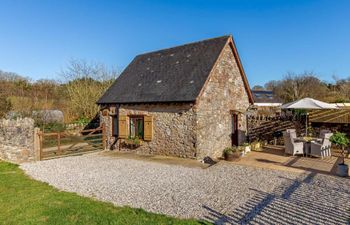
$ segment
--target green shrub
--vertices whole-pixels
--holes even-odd
[[[231,146],[233,147],[226,147],[223,151],[224,154],[228,154],[233,153],[241,150],[240,149],[240,148],[236,146]]]
[[[238,145],[237,150],[241,152],[245,150],[245,146],[239,146]]]
[[[137,136],[133,137],[129,136],[128,138],[128,142],[133,144],[136,145],[140,145],[140,138]]]
[[[344,160],[345,156],[344,152],[344,148],[349,145],[350,141],[348,137],[347,137],[345,133],[337,132],[330,137],[330,141],[334,144],[342,148],[341,156],[342,162],[341,160],[340,164],[344,164],[345,162]]]
[[[82,117],[74,121],[75,124],[84,125],[90,124],[89,123],[90,121],[91,120],[85,117]]]
[[[344,147],[348,146],[350,142],[348,137],[347,137],[345,133],[337,132],[330,137],[330,141],[334,144],[340,147]]]
[[[226,147],[223,151],[224,154],[228,154],[233,153],[233,148],[231,147]]]
[[[245,142],[241,145],[245,147],[247,146],[251,146],[250,145],[248,142]]]
[[[49,123],[47,124],[43,124],[40,126],[38,127],[40,127],[42,131],[47,132],[62,132],[66,130],[66,125],[63,123]]]

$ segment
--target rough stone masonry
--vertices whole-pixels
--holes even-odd
[[[232,123],[231,118],[233,112],[238,114],[239,144],[241,144],[245,141],[247,126],[246,118],[244,112],[249,108],[249,100],[241,75],[230,46],[226,44],[218,64],[213,69],[212,74],[205,87],[203,93],[195,103],[166,103],[118,104],[111,104],[106,107],[111,113],[115,107],[116,114],[127,116],[153,116],[153,139],[150,141],[146,141],[135,151],[145,154],[157,154],[202,159],[207,156],[215,158],[220,157],[224,148],[231,146]],[[118,148],[118,143],[117,138],[112,135],[113,125],[112,119],[113,115],[101,113],[101,122],[106,126],[107,142],[107,146],[111,149]],[[127,120],[127,127],[129,127],[129,120]]]
[[[3,160],[18,163],[26,162],[35,160],[34,139],[34,120],[30,118],[20,118],[16,119],[0,119],[0,159]]]

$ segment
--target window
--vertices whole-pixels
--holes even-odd
[[[132,138],[138,137],[142,139],[144,136],[144,120],[143,116],[130,116],[130,123],[129,136]]]

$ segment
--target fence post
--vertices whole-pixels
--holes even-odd
[[[35,129],[34,127],[34,149],[35,161],[40,161],[42,157],[41,156],[41,149],[42,145],[41,142],[41,138],[40,134],[41,136],[40,128],[36,127]]]
[[[106,132],[104,123],[102,123],[102,135],[103,149],[104,151],[106,148]]]
[[[57,137],[57,144],[58,154],[61,155],[62,154],[60,146],[60,139],[61,135],[60,134],[62,133],[58,132]]]

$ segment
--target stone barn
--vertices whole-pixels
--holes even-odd
[[[220,157],[224,148],[229,146],[242,144],[246,139],[247,122],[245,112],[253,101],[251,91],[236,48],[231,36],[224,36],[143,54],[136,56],[133,60],[97,102],[101,107],[101,122],[106,127],[107,145],[109,149],[124,150],[132,149],[138,153],[166,155],[201,159],[207,156],[215,158]]]

